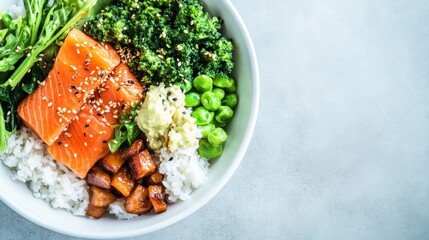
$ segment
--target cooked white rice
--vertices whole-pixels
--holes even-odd
[[[12,179],[26,183],[35,197],[43,200],[49,203],[52,207],[65,209],[75,215],[85,216],[89,200],[88,187],[86,181],[79,178],[65,166],[55,161],[47,151],[47,147],[37,135],[27,128],[23,127],[10,137],[8,141],[8,148],[6,153],[0,153],[0,158],[3,163],[10,168],[13,174]],[[197,146],[186,149],[181,149],[171,152],[167,148],[163,148],[155,154],[155,158],[161,173],[165,175],[163,184],[166,188],[169,202],[175,202],[178,200],[188,200],[193,190],[199,187],[206,182],[209,169],[209,162],[205,159],[200,157],[197,152]],[[122,198],[109,206],[109,213],[114,215],[119,219],[130,219],[139,215],[127,213],[124,209],[124,201]]]
[[[85,215],[89,197],[88,194],[88,187],[86,181],[79,178],[64,166],[54,161],[47,151],[47,147],[39,137],[30,130],[26,128],[22,128],[10,137],[8,141],[8,148],[6,153],[0,153],[0,158],[4,164],[10,168],[13,173],[12,179],[21,181],[27,183],[29,188],[35,197],[43,200],[51,204],[55,208],[62,208],[76,215]]]
[[[200,157],[198,153],[197,154],[198,145],[193,147],[185,149],[179,149],[171,152],[165,147],[156,152],[156,156],[159,160],[159,169],[160,173],[164,174],[164,179],[163,184],[166,188],[166,193],[169,195],[167,199],[171,202],[176,202],[178,199],[183,200],[188,200],[193,190],[199,187],[207,181],[209,169],[209,162],[204,158]]]

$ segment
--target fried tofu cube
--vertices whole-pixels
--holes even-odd
[[[113,174],[117,173],[124,163],[125,163],[126,159],[124,158],[122,158],[122,154],[123,153],[117,152],[108,155],[102,159],[101,163],[104,169],[110,173]]]
[[[101,218],[106,211],[107,209],[107,207],[97,207],[90,205],[88,205],[87,211],[87,215],[91,217],[97,218]]]
[[[147,185],[157,185],[162,184],[163,178],[164,178],[163,174],[162,174],[158,171],[155,172],[149,176],[145,178],[145,181]]]
[[[148,189],[140,185],[137,185],[126,199],[125,204],[125,208],[126,212],[133,214],[142,214],[148,211],[152,208],[152,204],[148,197],[149,193]]]
[[[91,186],[90,189],[91,193],[91,197],[89,205],[91,206],[100,207],[108,207],[111,203],[115,201],[116,198],[115,197],[109,190],[101,188],[95,186]]]
[[[87,181],[89,185],[91,185],[106,189],[110,189],[111,188],[110,183],[111,180],[109,174],[104,171],[100,168],[96,166],[94,166],[90,171],[87,176]]]
[[[122,154],[122,158],[127,159],[137,154],[142,151],[144,147],[144,143],[143,140],[139,139],[136,139],[133,144]]]
[[[148,187],[149,193],[149,199],[151,202],[155,213],[161,213],[167,210],[167,205],[165,201],[164,200],[164,194],[160,185],[151,185]]]
[[[131,172],[131,176],[136,180],[138,180],[153,173],[156,169],[156,165],[151,156],[148,150],[144,150],[138,154],[133,156],[129,162],[129,164]]]
[[[125,167],[123,167],[114,175],[111,182],[111,186],[113,187],[120,192],[123,196],[128,197],[134,186],[134,181],[131,177],[129,170]]]

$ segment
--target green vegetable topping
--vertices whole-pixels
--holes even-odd
[[[214,78],[213,85],[214,85],[221,88],[232,88],[233,84],[234,84],[234,80],[231,78],[227,76],[220,75],[216,75],[215,80]]]
[[[216,113],[215,118],[217,122],[222,123],[227,123],[233,116],[233,111],[230,107],[226,106],[221,106]]]
[[[225,91],[228,92],[236,92],[237,88],[236,87],[236,81],[234,79],[230,78],[231,82],[232,80],[232,85],[229,87],[225,87]]]
[[[214,113],[209,111],[203,107],[197,107],[191,114],[192,117],[196,119],[196,125],[205,125],[209,123],[213,120],[214,114]]]
[[[210,160],[220,156],[223,150],[223,149],[222,145],[212,145],[207,139],[203,139],[200,143],[198,150],[199,154],[203,157]]]
[[[201,76],[197,76],[193,81],[193,86],[198,92],[203,93],[209,91],[211,91],[213,87],[213,79],[205,75],[199,75]]]
[[[11,133],[9,131],[5,130],[4,131],[6,132],[1,132],[0,135],[0,152],[5,152],[7,148],[7,140],[9,137]],[[0,129],[5,129],[5,120],[2,118],[0,118]],[[2,117],[3,113],[3,110],[1,104],[0,105],[0,114]]]
[[[220,145],[224,143],[227,140],[228,136],[226,132],[222,128],[218,127],[216,128],[210,132],[209,133],[207,138],[209,142],[213,145]]]
[[[211,124],[205,124],[207,125],[198,126],[198,127],[201,131],[203,137],[206,138],[207,138],[209,133],[216,128],[215,125]]]
[[[185,93],[189,92],[192,88],[192,82],[187,80],[185,80],[185,81],[177,83],[177,85],[181,87],[181,88],[184,92]]]
[[[198,0],[150,0],[145,1],[125,0],[117,0],[114,4],[109,6],[85,24],[84,31],[99,41],[111,43],[120,53],[124,61],[128,62],[132,72],[147,85],[161,82],[168,83],[190,81],[199,75],[205,74],[212,78],[218,74],[231,74],[233,67],[233,46],[231,42],[223,37],[220,31],[223,22],[218,18],[210,16],[203,8]]]
[[[119,120],[119,124],[115,126],[115,131],[113,139],[109,141],[108,145],[109,145],[110,152],[114,153],[124,146],[130,146],[134,141],[141,133],[141,132],[135,120],[136,116],[138,115],[138,111],[141,106],[140,104],[135,104],[129,109],[122,112]]]
[[[206,92],[202,94],[201,98],[201,102],[202,104],[207,110],[212,111],[216,111],[221,105],[221,100],[217,97],[215,93],[211,92]]]
[[[223,89],[219,88],[214,88],[212,91],[220,101],[221,100],[223,99],[225,95],[225,91]]]
[[[185,106],[188,107],[195,107],[200,105],[201,103],[201,98],[200,94],[199,94],[195,92],[188,92],[190,93],[186,93],[185,98]]]
[[[221,103],[223,104],[221,105],[229,106],[227,107],[233,108],[237,105],[238,101],[237,95],[234,93],[229,93],[225,95],[224,99],[222,99]]]

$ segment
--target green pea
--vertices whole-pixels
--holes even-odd
[[[203,139],[200,143],[199,146],[198,151],[201,157],[203,157],[207,159],[212,159],[220,156],[223,150],[222,145],[217,145],[215,146],[210,143],[207,139]]]
[[[205,125],[209,123],[213,120],[214,114],[214,112],[211,112],[206,109],[205,108],[200,106],[201,107],[197,107],[191,114],[192,117],[196,119],[196,125]]]
[[[226,87],[225,90],[227,92],[236,92],[237,88],[236,87],[236,81],[234,79],[230,78],[232,81],[232,85],[230,87]]]
[[[214,85],[221,88],[230,88],[233,84],[233,79],[227,76],[217,75],[216,74],[215,80],[214,78],[213,85]]]
[[[207,138],[208,134],[217,127],[214,126],[216,125],[214,125],[210,123],[211,124],[201,125],[203,126],[198,126],[198,127],[201,131],[202,134],[204,138]]]
[[[234,93],[229,93],[227,94],[226,94],[224,98],[223,98],[221,102],[223,106],[224,105],[227,106],[231,108],[233,108],[237,105],[238,101],[238,98],[236,94]]]
[[[221,105],[221,100],[212,92],[206,92],[201,95],[201,102],[204,107],[208,110],[212,111],[216,111]]]
[[[220,145],[224,143],[227,140],[228,136],[226,132],[222,128],[218,127],[217,127],[208,134],[207,140],[213,145]]]
[[[190,107],[195,107],[200,105],[201,103],[201,98],[200,94],[199,94],[195,92],[189,92],[185,94],[185,106]]]
[[[187,80],[182,81],[184,82],[180,82],[176,84],[177,86],[181,87],[181,88],[185,94],[186,93],[189,92],[192,88],[192,82]]]
[[[233,111],[230,107],[226,106],[221,106],[216,113],[215,118],[219,123],[227,123],[233,116]]]
[[[217,99],[221,100],[223,99],[225,95],[225,91],[223,89],[219,88],[215,88],[211,91],[219,98]]]
[[[209,77],[205,75],[199,75],[201,76],[197,76],[193,81],[193,86],[198,92],[203,93],[209,91],[211,91],[213,87],[213,80]]]

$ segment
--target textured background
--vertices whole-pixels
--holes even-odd
[[[422,0],[411,1],[403,0],[323,0],[232,0],[244,19],[254,40],[261,71],[261,108],[253,140],[244,160],[235,175],[222,191],[204,207],[188,218],[163,230],[136,239],[408,239],[429,239],[429,231],[429,87],[429,2]],[[44,229],[24,219],[0,202],[0,234],[2,239],[74,239]]]

